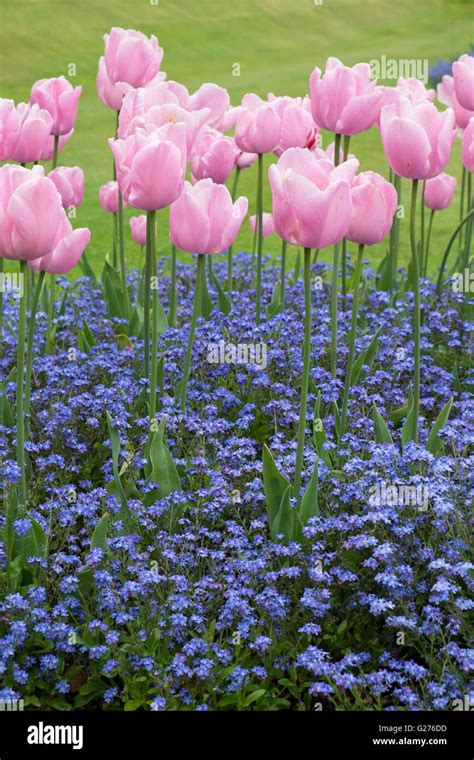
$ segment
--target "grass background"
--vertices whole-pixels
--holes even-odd
[[[93,233],[87,256],[99,271],[105,254],[111,247],[111,217],[98,205],[98,188],[111,178],[112,156],[106,140],[113,133],[115,113],[103,107],[96,94],[95,81],[98,58],[103,52],[102,35],[115,25],[156,34],[165,53],[162,67],[171,79],[182,81],[192,92],[203,82],[214,81],[228,89],[233,104],[238,104],[246,92],[304,95],[308,92],[308,76],[316,64],[323,68],[327,56],[339,56],[347,65],[382,57],[401,59],[428,59],[431,63],[465,51],[474,39],[472,0],[323,0],[320,6],[312,0],[236,0],[224,3],[219,0],[159,0],[156,5],[147,0],[0,0],[0,96],[27,101],[32,83],[37,79],[68,74],[68,66],[75,63],[77,75],[69,80],[83,87],[75,135],[60,155],[60,164],[82,166],[86,176],[85,199],[77,211],[75,226],[89,226]],[[458,177],[457,195],[451,208],[435,216],[430,269],[434,270],[459,215],[461,150],[457,140],[447,170]],[[362,170],[372,169],[388,175],[378,132],[375,128],[352,139],[351,150],[359,158]],[[241,174],[240,192],[249,196],[251,213],[255,211],[256,165]],[[138,264],[140,251],[130,237],[127,220],[125,245],[127,260],[131,266]],[[168,251],[166,211],[160,213],[159,250],[163,255]],[[408,218],[401,225],[401,262],[406,263],[408,256]],[[236,243],[235,250],[251,247],[251,234],[246,220]],[[265,249],[277,254],[281,246],[276,234],[265,241]],[[267,185],[264,196],[264,210],[271,210],[271,196]],[[368,252],[375,260],[385,251],[385,244]],[[406,182],[401,202],[408,203],[409,190]],[[233,76],[233,64],[240,63],[240,76]],[[127,210],[126,219],[138,211]],[[330,258],[330,251],[324,251],[321,257]],[[331,140],[323,134],[324,146]]]

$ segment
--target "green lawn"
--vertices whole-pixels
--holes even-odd
[[[82,0],[78,3],[64,0],[0,0],[0,96],[27,100],[32,82],[40,78],[68,74],[68,64],[76,64],[77,76],[72,81],[83,86],[75,136],[61,155],[61,163],[82,166],[87,177],[84,204],[78,209],[77,226],[89,226],[93,232],[88,258],[98,268],[110,247],[111,220],[98,204],[98,187],[111,178],[112,157],[106,140],[113,132],[114,114],[99,103],[95,87],[96,64],[103,50],[102,36],[113,25],[139,29],[147,34],[155,33],[165,51],[163,66],[169,77],[181,81],[193,91],[204,81],[214,81],[227,88],[235,105],[245,92],[303,95],[308,91],[308,76],[315,65],[323,66],[328,55],[338,56],[349,65],[374,58],[443,59],[467,49],[474,39],[472,3],[447,0],[366,0],[325,0],[318,6],[311,0],[237,0],[228,4],[215,0],[160,0],[155,6],[146,0]],[[375,129],[353,138],[351,149],[361,161],[361,168],[387,172],[378,133]],[[459,214],[459,187],[453,207],[435,218],[432,251],[434,267]],[[256,165],[242,174],[240,190],[249,197],[254,213]],[[130,265],[138,262],[139,248],[131,241],[127,222],[126,253]],[[460,178],[460,145],[457,141],[447,170]],[[237,241],[237,248],[248,248],[252,242],[247,221]],[[158,242],[163,253],[168,250],[165,212]],[[402,223],[402,261],[407,261],[408,223]],[[281,245],[275,235],[266,241],[266,248],[276,253]],[[265,209],[271,210],[270,192],[265,188]],[[232,76],[234,63],[240,63],[240,77]],[[382,251],[372,250],[374,257]]]

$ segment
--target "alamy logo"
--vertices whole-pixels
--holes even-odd
[[[18,699],[20,700],[14,699],[8,700],[0,699],[0,711],[24,711],[24,699]]]
[[[30,725],[28,728],[27,743],[33,745],[71,745],[74,750],[79,750],[83,748],[83,726],[45,725],[42,721],[35,725]]]
[[[385,55],[381,55],[380,59],[371,59],[369,62],[372,79],[392,80],[396,80],[400,78],[417,78],[426,85],[428,82],[429,63],[428,59],[395,59],[389,58]]]
[[[207,361],[212,364],[224,364],[251,365],[258,369],[265,369],[267,365],[267,347],[265,343],[245,343],[233,344],[222,340],[217,343],[210,343],[207,347]]]
[[[429,491],[428,487],[423,485],[414,486],[397,484],[391,485],[384,482],[380,485],[370,487],[369,492],[369,503],[373,506],[410,506],[417,507],[421,511],[427,511],[429,503]]]
[[[465,695],[463,699],[455,699],[452,703],[454,711],[474,711],[474,700],[470,700],[470,695]]]
[[[7,293],[11,293],[16,298],[22,298],[24,293],[24,287],[23,274],[16,272],[12,273],[9,272],[5,273],[0,273],[0,292]]]

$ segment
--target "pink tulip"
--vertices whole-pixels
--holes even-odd
[[[341,164],[336,168],[328,159],[320,159],[309,149],[292,148],[286,151],[280,158],[278,162],[269,168],[269,178],[272,191],[273,207],[273,222],[278,235],[287,242],[309,248],[323,248],[339,241],[345,236],[351,219],[351,201],[350,186],[359,164],[354,158]]]
[[[53,157],[54,151],[54,145],[55,139],[53,135],[49,135],[46,141],[45,146],[40,158],[41,161],[51,161]],[[65,145],[70,140],[74,133],[74,128],[69,133],[60,136],[58,146],[58,155]]]
[[[316,143],[319,130],[315,124],[310,112],[305,108],[301,98],[294,98],[286,97],[276,98],[270,94],[269,97],[270,102],[274,102],[276,110],[280,119],[280,132],[279,141],[274,151],[277,156],[281,156],[283,152],[289,148],[294,147],[308,148],[313,147]]]
[[[21,103],[16,106],[12,100],[0,99],[0,161],[13,160],[22,163],[27,163],[40,160],[43,151],[50,136],[53,121],[49,113],[36,105]]]
[[[135,242],[143,247],[146,243],[146,235],[147,219],[146,215],[141,215],[139,216],[132,216],[130,219],[130,224],[132,237]]]
[[[69,273],[78,262],[90,240],[91,234],[89,228],[80,228],[73,230],[69,221],[66,216],[64,223],[58,231],[57,240],[53,249],[48,255],[33,260],[28,262],[28,267],[36,271],[44,271],[53,275],[63,275]]]
[[[234,139],[238,148],[246,152],[262,154],[271,152],[277,148],[280,138],[280,121],[274,101],[269,103],[252,92],[244,96],[241,106],[237,115]]]
[[[159,47],[157,38],[153,35],[149,38],[140,32],[130,29],[126,30],[118,27],[113,27],[110,32],[104,36],[105,48],[105,64],[108,77],[111,83],[115,85],[119,82],[124,82],[135,88],[142,87],[154,77],[160,69],[163,56],[163,49]]]
[[[74,88],[68,80],[63,76],[55,78],[39,80],[33,84],[30,96],[30,104],[37,104],[51,115],[53,119],[53,123],[51,131],[53,135],[63,135],[69,133],[74,126],[77,117],[78,101],[83,89],[81,86]]]
[[[376,88],[382,95],[379,107],[380,109],[377,120],[377,126],[380,127],[380,112],[383,107],[387,105],[393,105],[402,97],[407,98],[411,103],[415,104],[419,102],[426,101],[432,102],[436,95],[435,90],[426,88],[422,82],[414,77],[410,78],[406,78],[399,77],[396,87],[382,86]]]
[[[454,78],[445,74],[442,78],[442,82],[438,84],[437,91],[439,101],[444,104],[452,108],[454,112],[456,125],[461,129],[465,129],[468,123],[470,118],[474,116],[474,110],[466,110],[459,102],[456,95],[454,85]]]
[[[76,207],[80,205],[83,199],[84,187],[84,175],[83,170],[79,167],[68,167],[62,166],[55,169],[48,174],[49,179],[53,181],[62,199],[62,204],[64,208]]]
[[[37,166],[31,170],[21,167],[8,164],[0,167],[0,256],[10,259],[27,261],[45,256],[53,250],[57,239],[58,229],[62,229],[67,218],[61,203],[61,198],[54,184],[49,178],[45,177],[43,167]]]
[[[474,111],[474,56],[464,54],[454,63],[452,68],[454,81],[454,87],[457,99],[461,106],[467,110]]]
[[[256,161],[258,157],[258,153],[250,153],[242,151],[238,151],[235,158],[235,165],[241,170],[247,169]]]
[[[230,105],[230,98],[227,90],[213,83],[205,83],[189,98],[189,110],[193,111],[205,108],[209,108],[210,112],[207,121],[210,126],[214,126],[220,121]]]
[[[124,139],[133,133],[136,126],[143,126],[143,119],[140,123],[139,117],[145,117],[146,114],[154,109],[167,103],[179,105],[178,97],[171,87],[169,82],[159,82],[152,85],[132,90],[126,94],[123,100],[119,116],[118,137]]]
[[[397,205],[397,194],[394,186],[380,175],[371,171],[367,171],[355,176],[352,182],[351,189],[352,210],[350,224],[345,237],[352,242],[365,245],[373,245],[381,242],[386,236],[391,228]]]
[[[474,117],[472,117],[469,122],[464,132],[462,143],[462,151],[463,163],[466,169],[471,172],[474,172]]]
[[[232,138],[226,137],[216,130],[205,126],[198,134],[194,142],[190,157],[190,164],[192,175],[196,180],[208,178],[219,184],[224,184],[234,167],[236,152],[235,144]]]
[[[202,109],[194,112],[188,111],[173,103],[168,102],[162,105],[153,107],[148,110],[142,115],[133,117],[127,128],[127,136],[140,129],[150,132],[157,128],[167,124],[183,123],[185,126],[187,151],[190,153],[197,135],[206,122],[209,114],[209,109]]]
[[[157,210],[169,205],[178,197],[182,190],[186,172],[186,127],[184,123],[169,123],[148,133],[143,130],[137,130],[125,140],[108,140],[114,156],[117,172],[118,184],[126,202],[135,208],[146,211]]]
[[[357,64],[351,68],[345,66],[336,58],[331,57],[327,61],[323,77],[320,70],[317,66],[310,76],[310,94],[313,119],[319,127],[337,133],[347,135],[357,134],[368,129],[376,122],[379,112],[382,95],[376,87],[376,81],[370,79],[370,64],[362,63]]]
[[[175,96],[177,104],[182,108],[186,110],[190,110],[190,97],[188,89],[182,84],[174,80],[168,80],[166,83],[169,89]]]
[[[262,231],[263,237],[267,237],[271,235],[274,231],[274,227],[272,214],[270,213],[263,212],[262,217]],[[252,215],[249,219],[250,227],[252,232],[256,233],[257,223],[257,215]]]
[[[119,189],[117,181],[110,181],[100,187],[99,194],[99,199],[101,207],[105,210],[111,213],[117,213],[119,209]],[[123,206],[125,207],[126,203],[124,201]]]
[[[197,254],[221,253],[232,244],[239,230],[248,208],[248,199],[240,196],[234,204],[226,186],[213,183],[211,179],[204,179],[193,185],[186,181],[182,194],[172,205],[170,211],[170,236],[173,243],[180,249]]]
[[[241,107],[229,107],[216,122],[214,125],[215,128],[222,132],[226,132],[235,127],[236,122],[240,108]]]
[[[413,105],[407,98],[402,98],[392,106],[386,106],[382,109],[380,129],[383,146],[389,163],[394,172],[400,176],[410,179],[428,179],[440,173],[446,166],[456,134],[454,127],[454,112],[450,108],[440,114],[432,103],[426,101]]]
[[[427,207],[433,210],[445,210],[452,202],[457,182],[456,178],[445,173],[441,173],[435,177],[426,181],[424,196],[424,202]]]
[[[97,93],[103,105],[114,110],[119,111],[121,107],[123,98],[125,93],[125,89],[123,85],[115,85],[109,80],[105,63],[105,59],[102,55],[99,60],[98,70],[96,80]]]

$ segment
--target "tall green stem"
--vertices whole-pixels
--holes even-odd
[[[299,419],[297,439],[297,449],[295,465],[294,495],[298,500],[300,497],[301,479],[303,463],[305,431],[306,427],[307,400],[309,380],[310,360],[311,322],[311,248],[304,248],[304,291],[305,303],[304,324],[303,355],[303,368],[301,385]]]
[[[462,263],[463,273],[468,268],[469,264],[470,247],[472,234],[472,217],[467,224],[463,252]],[[472,189],[472,172],[468,172],[467,177],[467,212],[471,211],[473,206]]]
[[[187,386],[189,380],[193,345],[198,317],[200,313],[203,285],[203,279],[205,275],[205,254],[198,254],[197,267],[197,275],[195,289],[192,318],[191,323],[186,354],[185,360],[183,377],[181,383],[181,388],[180,392],[181,398],[181,409],[183,413],[186,411]]]
[[[231,293],[233,288],[233,245],[231,244],[228,249],[227,256],[228,261],[228,265],[227,288],[229,293]],[[241,170],[240,167],[236,166],[235,171],[232,189],[232,201],[234,204],[236,197],[238,184]]]
[[[150,392],[149,403],[149,407],[150,421],[154,418],[156,409],[156,385],[158,360],[157,356],[158,344],[158,286],[157,275],[156,252],[156,236],[155,229],[156,211],[147,211],[147,232],[149,236],[148,246],[150,253],[150,258],[153,274],[155,281],[152,291],[152,321],[151,370],[149,380],[149,388]]]
[[[20,261],[20,275],[23,285],[23,293],[20,299],[18,331],[17,362],[16,412],[17,414],[17,463],[21,473],[20,488],[21,500],[24,505],[26,498],[25,445],[24,391],[24,366],[26,319],[27,293],[28,286],[27,269],[27,265],[25,261]]]
[[[418,180],[414,179],[412,183],[411,205],[410,216],[410,237],[412,257],[414,297],[414,365],[413,392],[413,418],[412,437],[414,442],[418,444],[418,427],[419,413],[420,391],[420,332],[421,318],[420,295],[419,270],[419,259],[416,241],[416,208]]]
[[[58,159],[59,145],[59,135],[54,135],[54,145],[53,149],[52,166],[52,170],[56,169]]]
[[[169,318],[169,323],[171,327],[176,327],[176,308],[177,304],[176,289],[176,280],[177,258],[176,246],[172,243],[171,252],[171,270],[170,293]]]
[[[431,212],[429,221],[427,234],[425,248],[424,257],[423,272],[423,276],[427,278],[428,270],[429,248],[432,228],[435,211],[433,208]]]
[[[146,255],[145,262],[144,285],[144,372],[145,378],[149,378],[150,344],[150,295],[151,283],[152,261],[152,255],[150,249],[150,237],[151,233],[149,227],[149,219],[147,216],[146,235]]]
[[[284,304],[285,302],[285,295],[286,273],[286,262],[287,242],[284,240],[282,240],[281,261],[280,283],[281,289],[280,293],[281,303]]]
[[[119,189],[118,194],[118,216],[119,238],[119,259],[121,280],[123,293],[126,300],[128,295],[124,248],[124,239],[123,216],[123,199],[122,194]]]
[[[342,243],[342,256],[341,263],[342,267],[341,271],[342,277],[342,291],[343,305],[345,308],[346,290],[346,240],[347,239],[343,238]],[[343,146],[343,161],[346,161],[348,157],[350,141],[351,135],[344,135]]]
[[[331,300],[331,342],[330,365],[331,374],[335,377],[337,364],[337,336],[338,314],[337,310],[338,302],[338,279],[339,257],[339,242],[334,246],[332,279]],[[339,165],[341,135],[336,133],[335,138],[334,160],[335,166]]]
[[[351,378],[354,359],[356,331],[357,327],[359,288],[362,266],[362,259],[364,248],[364,244],[359,244],[357,258],[355,273],[351,324],[349,340],[349,350],[347,363],[342,406],[339,434],[339,442],[345,433],[346,427],[348,401],[351,384]]]
[[[263,240],[263,155],[259,153],[258,158],[258,206],[257,213],[258,235],[257,260],[257,270],[256,293],[256,297],[257,301],[256,306],[256,321],[257,325],[260,324],[261,318],[261,294],[262,272]]]
[[[113,212],[113,266],[116,270],[117,266],[117,212]],[[114,183],[117,179],[116,166],[115,162],[115,158],[114,156],[112,161],[113,165],[113,170],[112,174]],[[118,133],[119,115],[120,111],[116,111],[116,116],[115,137],[117,140]]]
[[[24,409],[25,415],[29,415],[30,409],[31,381],[32,372],[33,350],[33,346],[35,330],[35,323],[37,308],[45,276],[45,271],[40,271],[33,294],[28,327],[26,362],[25,382]]]

